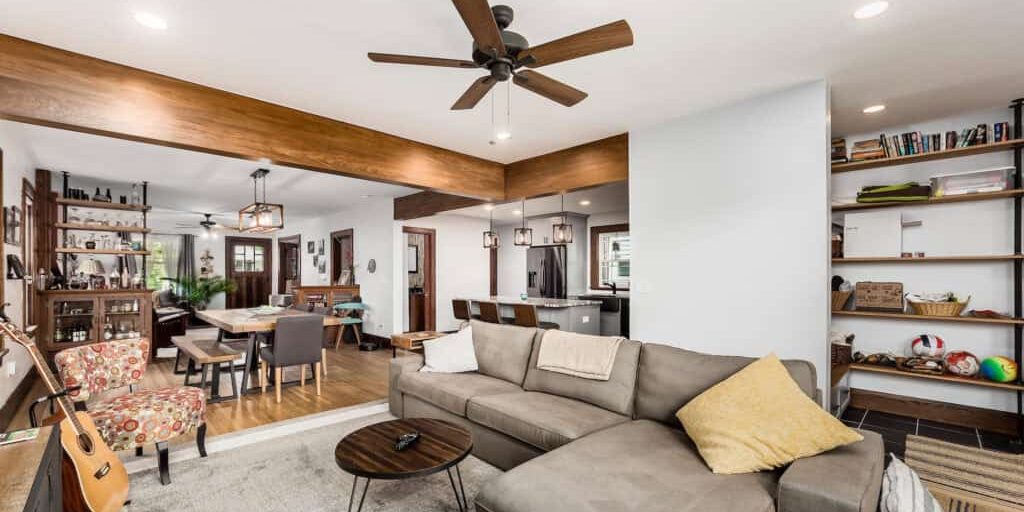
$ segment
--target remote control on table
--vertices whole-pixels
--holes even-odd
[[[420,432],[412,432],[404,434],[397,438],[395,447],[396,451],[403,451],[412,445],[419,440],[420,436]]]

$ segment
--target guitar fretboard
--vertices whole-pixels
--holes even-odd
[[[51,371],[44,358],[34,342],[17,327],[8,321],[0,322],[0,327],[8,337],[26,349],[33,361],[38,373],[42,378],[49,391],[55,394],[63,390],[64,386]],[[75,413],[74,405],[69,397],[65,395],[57,399],[58,404],[72,425],[77,435],[81,435],[85,431]]]

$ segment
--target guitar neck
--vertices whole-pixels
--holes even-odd
[[[60,393],[65,387],[53,373],[47,364],[45,358],[33,341],[19,329],[8,321],[0,322],[0,328],[5,334],[27,350],[33,361],[35,367],[50,393],[55,394]],[[81,434],[84,430],[77,418],[74,406],[70,398],[66,394],[56,399],[61,409],[73,426],[77,434]]]

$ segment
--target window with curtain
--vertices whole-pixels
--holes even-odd
[[[147,246],[151,253],[148,263],[147,287],[156,290],[162,290],[170,288],[172,284],[164,278],[177,278],[178,260],[180,251],[181,235],[149,235]]]

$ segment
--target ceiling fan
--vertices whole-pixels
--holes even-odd
[[[212,235],[216,235],[215,231],[224,230],[233,231],[237,231],[237,229],[221,225],[212,219],[213,214],[207,213],[202,213],[204,219],[198,222],[198,227],[202,232],[204,236]],[[197,225],[192,223],[186,223],[180,222],[175,224],[176,228],[189,229],[196,229]]]
[[[496,83],[512,79],[515,84],[539,95],[566,106],[573,106],[587,97],[586,93],[557,80],[548,77],[532,69],[581,57],[633,45],[633,35],[627,21],[620,20],[532,47],[521,34],[507,30],[513,20],[514,10],[506,5],[489,6],[486,0],[452,0],[473,38],[472,60],[467,60],[378,53],[368,53],[368,57],[375,62],[475,69],[480,68],[488,70],[489,74],[476,80],[454,104],[452,110],[473,109]]]

